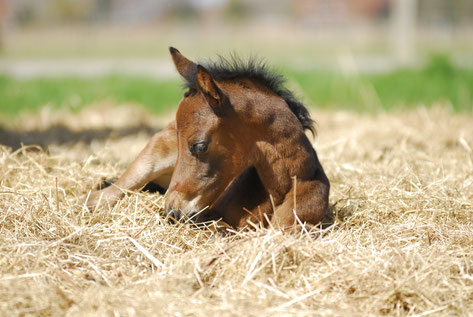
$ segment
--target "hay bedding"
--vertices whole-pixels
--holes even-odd
[[[81,197],[102,177],[118,175],[149,138],[146,132],[114,138],[97,140],[89,144],[78,143],[50,144],[48,151],[38,151],[25,146],[14,151],[5,147],[0,148],[0,315],[130,315],[164,315],[187,316],[194,315],[257,316],[289,314],[306,315],[471,315],[473,307],[473,117],[453,115],[444,110],[419,110],[370,116],[345,113],[317,113],[319,135],[316,145],[322,162],[332,182],[333,225],[294,235],[262,230],[224,235],[208,230],[197,230],[188,225],[168,225],[163,215],[163,197],[146,193],[130,193],[112,210],[90,214],[81,207]],[[110,109],[88,110],[75,114],[53,114],[23,117],[16,125],[42,130],[63,121],[75,132],[110,125],[117,130],[131,125],[156,124],[145,112],[129,116],[130,108],[121,109],[112,123]],[[12,132],[16,129],[3,123]]]

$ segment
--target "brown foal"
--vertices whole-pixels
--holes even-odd
[[[187,59],[176,49],[170,48],[172,59],[179,74],[184,78],[188,89],[178,107],[175,120],[160,132],[155,135],[125,172],[112,186],[91,193],[87,202],[88,208],[92,210],[102,205],[113,206],[124,194],[124,190],[138,190],[151,181],[167,189],[166,210],[171,219],[192,219],[195,223],[211,219],[220,219],[236,228],[242,228],[250,222],[282,228],[304,223],[318,224],[328,209],[329,181],[304,130],[312,130],[312,122],[307,110],[282,84],[282,78],[267,71],[264,65],[252,61],[245,63],[239,60],[229,61],[224,59],[202,66]]]

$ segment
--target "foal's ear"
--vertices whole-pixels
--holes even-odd
[[[189,60],[180,53],[177,49],[173,47],[169,47],[169,50],[176,68],[176,69],[181,76],[186,80],[190,82],[194,80],[197,70],[197,64]]]
[[[197,67],[196,81],[198,88],[203,94],[207,101],[214,111],[217,114],[221,112],[221,107],[224,101],[224,95],[218,87],[213,79],[206,69],[203,66],[199,65]]]

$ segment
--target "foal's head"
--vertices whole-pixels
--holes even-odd
[[[252,165],[255,158],[254,144],[266,133],[264,125],[275,119],[271,115],[261,116],[266,107],[287,110],[289,106],[282,97],[264,85],[235,71],[227,78],[211,67],[207,69],[187,59],[177,49],[169,48],[178,73],[185,79],[188,89],[180,103],[176,115],[176,122],[178,145],[178,155],[175,168],[168,191],[166,202],[166,209],[170,216],[178,220],[183,217],[199,221],[204,214],[206,209],[214,203],[232,181],[247,168]],[[312,126],[308,113],[304,112],[295,115],[289,110],[300,129]],[[269,121],[264,123],[261,118]]]

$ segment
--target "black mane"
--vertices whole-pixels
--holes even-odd
[[[200,63],[216,80],[224,80],[238,78],[247,78],[262,84],[285,100],[290,109],[296,116],[300,122],[304,130],[310,130],[314,135],[314,122],[311,118],[307,108],[301,102],[297,100],[293,93],[284,86],[285,80],[283,76],[270,71],[265,63],[259,59],[251,58],[246,61],[236,56],[232,56],[229,60],[219,55],[218,61],[208,61]],[[194,88],[197,86],[192,82],[188,82],[187,85]]]

